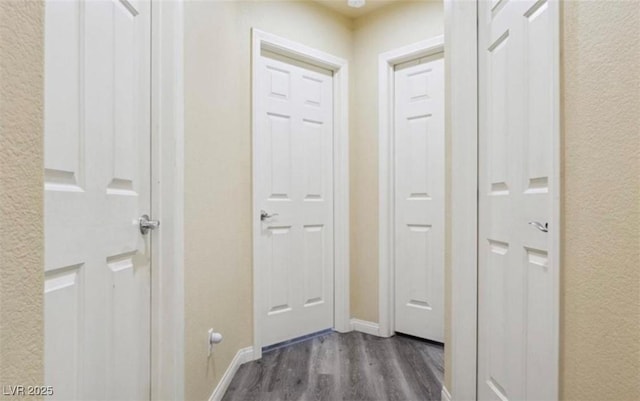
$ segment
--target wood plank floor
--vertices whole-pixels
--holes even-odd
[[[400,335],[389,338],[381,338],[357,332],[344,334],[330,333],[298,343],[266,352],[261,360],[246,363],[239,368],[222,401],[287,401],[291,400],[318,401],[336,401],[340,400],[359,401],[423,401],[440,400],[443,377],[443,346]]]

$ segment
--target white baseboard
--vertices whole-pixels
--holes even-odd
[[[237,352],[209,399],[209,401],[221,401],[228,388],[240,365],[255,359],[254,356],[253,347],[248,347],[241,349]]]
[[[380,336],[380,331],[379,324],[371,322],[358,319],[351,319],[350,322],[352,330],[376,336]]]
[[[442,387],[441,396],[441,400],[444,401],[452,401],[451,395],[445,386]]]

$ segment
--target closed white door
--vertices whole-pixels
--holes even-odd
[[[150,380],[150,240],[139,231],[138,218],[150,210],[150,3],[146,1],[109,0],[93,1],[50,1],[46,2],[45,29],[45,375],[45,383],[54,387],[53,400],[149,400]]]
[[[505,0],[479,3],[479,238],[479,291],[478,398],[484,400],[557,400],[557,266],[553,258],[558,222],[553,213],[554,198],[558,198],[554,159],[557,136],[557,108],[556,97],[558,89],[555,72],[557,67],[557,3],[543,0],[511,1]]]
[[[266,217],[256,222],[254,233],[256,245],[255,264],[261,278],[258,291],[262,347],[333,327],[334,278],[333,245],[333,100],[331,72],[263,51],[258,62],[257,101],[254,118],[256,133],[254,140],[255,183],[254,206],[258,215],[262,211],[274,217]]]
[[[394,141],[395,159],[395,331],[439,342],[444,342],[444,234],[445,165],[444,108],[444,62],[442,53],[396,66],[395,73]]]

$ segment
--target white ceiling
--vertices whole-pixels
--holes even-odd
[[[344,15],[353,18],[359,17],[372,11],[391,4],[402,2],[408,0],[367,0],[364,6],[360,8],[349,7],[346,0],[315,0],[315,1]],[[426,0],[411,0],[414,1],[428,1]]]

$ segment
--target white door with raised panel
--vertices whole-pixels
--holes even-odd
[[[144,214],[150,214],[150,3],[146,1],[109,0],[91,1],[50,1],[46,2],[45,27],[45,289],[45,383],[54,387],[53,400],[142,400],[150,398],[150,239],[140,233],[138,218]]]
[[[445,158],[444,105],[444,66],[443,53],[426,57],[395,66],[394,138],[395,168],[394,187],[395,241],[395,331],[439,342],[444,342],[444,242]]]
[[[479,245],[478,398],[482,400],[556,400],[558,396],[558,339],[558,292],[557,235],[559,224],[556,211],[558,192],[556,155],[558,140],[557,68],[558,64],[558,3],[545,0],[507,1],[479,2]]]
[[[266,346],[333,327],[334,277],[333,244],[333,100],[332,73],[314,66],[295,61],[263,50],[259,58],[256,94],[254,153],[255,173],[254,177],[256,220],[254,232],[255,250],[255,264],[261,278],[256,295],[261,301],[259,308],[261,345]]]

